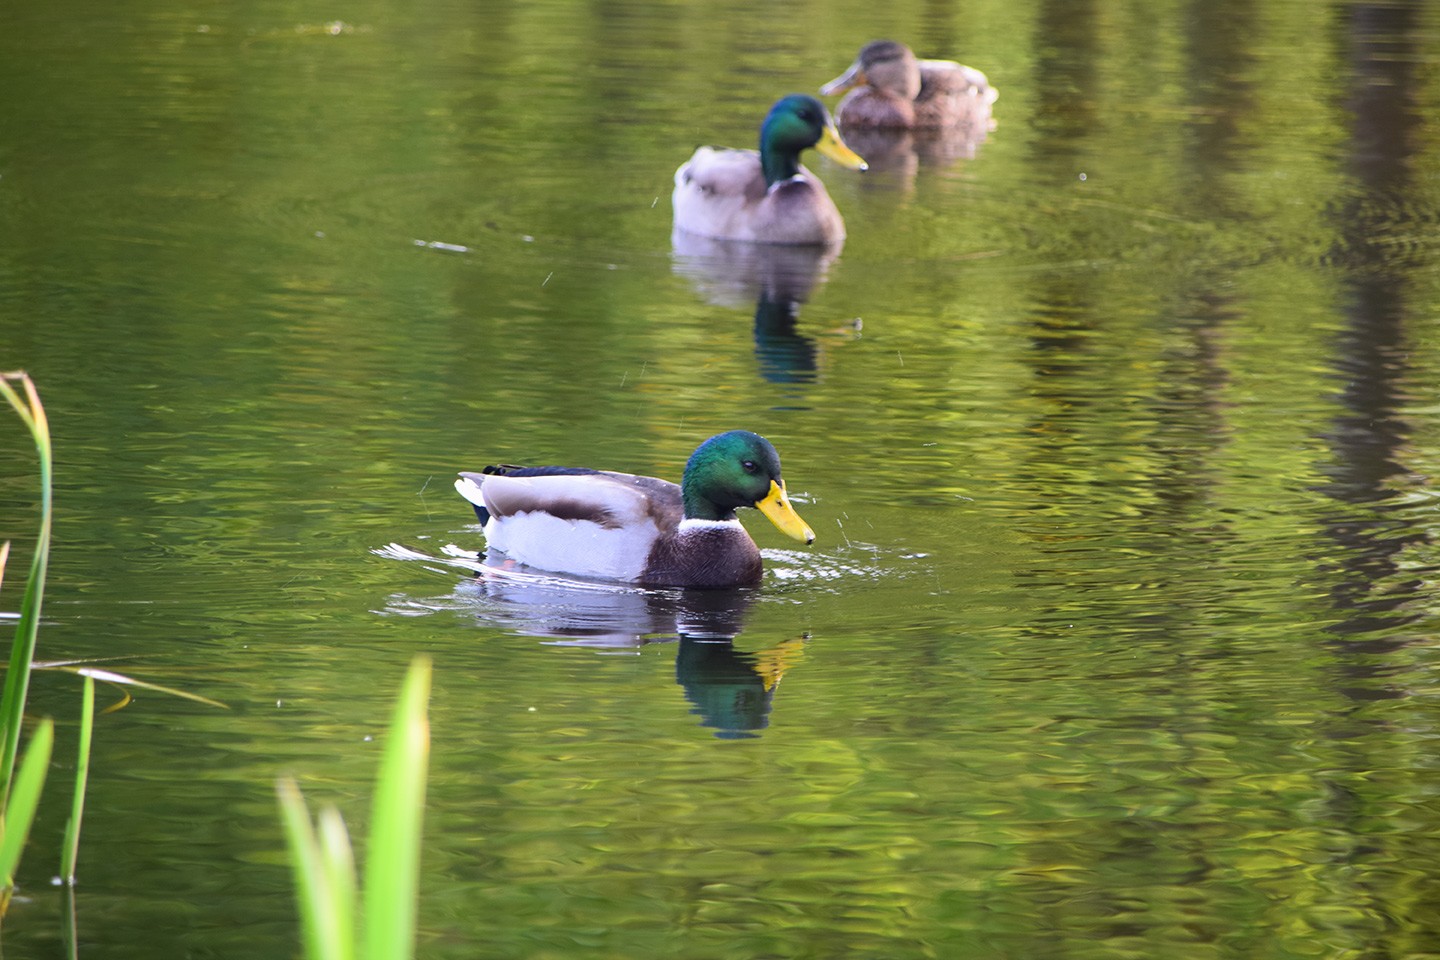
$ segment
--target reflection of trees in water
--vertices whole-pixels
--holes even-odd
[[[1163,307],[1148,326],[1131,325],[1113,309],[1113,273],[1055,270],[1031,282],[1027,383],[1027,489],[1054,493],[1046,508],[1070,515],[1058,523],[1039,508],[1024,523],[1041,559],[1029,573],[1042,608],[1032,620],[1037,643],[1081,608],[1139,649],[1157,674],[1147,687],[1166,703],[1156,743],[1172,747],[1175,769],[1198,770],[1213,762],[1213,737],[1233,739],[1236,777],[1293,777],[1314,795],[1304,814],[1324,843],[1297,833],[1273,844],[1298,862],[1332,865],[1307,874],[1313,904],[1354,911],[1355,936],[1413,908],[1409,890],[1435,862],[1432,819],[1417,810],[1435,786],[1422,745],[1433,726],[1425,706],[1386,704],[1428,681],[1407,646],[1422,642],[1411,623],[1436,611],[1433,589],[1413,570],[1435,536],[1406,487],[1417,482],[1405,413],[1408,391],[1434,393],[1407,365],[1413,324],[1434,311],[1413,292],[1418,277],[1435,273],[1424,249],[1396,249],[1397,238],[1426,234],[1425,225],[1406,220],[1416,163],[1421,117],[1414,100],[1423,7],[1404,3],[1336,7],[1353,59],[1351,162],[1360,190],[1342,182],[1330,263],[1345,267],[1343,326],[1331,345],[1337,407],[1324,435],[1330,462],[1277,450],[1274,470],[1323,471],[1329,504],[1319,504],[1323,536],[1313,532],[1314,508],[1288,519],[1277,510],[1248,525],[1236,487],[1270,467],[1262,461],[1237,468],[1227,445],[1256,442],[1236,432],[1255,420],[1255,402],[1231,387],[1246,363],[1235,334],[1261,342],[1233,264],[1198,263],[1169,288],[1145,291]],[[1254,148],[1242,135],[1270,103],[1265,89],[1247,84],[1255,58],[1243,25],[1255,17],[1254,3],[1192,4],[1196,25],[1190,44],[1198,116],[1185,158],[1201,196],[1242,217]],[[1095,103],[1084,97],[1099,50],[1038,58],[1036,166],[1062,178],[1097,147]],[[1167,862],[1191,864],[1196,884],[1218,883],[1245,860],[1166,828],[1176,823],[1215,825],[1217,810],[1240,809],[1254,783],[1217,775],[1168,812],[1151,848],[1131,844],[1124,861],[1134,876]],[[1045,5],[1046,45],[1094,40],[1093,3]],[[1283,576],[1287,543],[1293,549],[1296,586],[1256,582],[1241,553],[1253,547],[1272,552],[1264,569]],[[1075,523],[1075,515],[1102,515],[1106,497],[1143,512],[1143,522],[1116,524],[1121,533]],[[1254,714],[1278,708],[1313,721],[1307,734],[1269,736]],[[1406,876],[1396,838],[1409,832],[1423,845],[1425,866]],[[1311,548],[1335,565],[1319,573],[1331,594],[1314,601]],[[1384,813],[1416,809],[1415,827],[1374,828]],[[1124,566],[1124,572],[1085,580],[1087,537],[1096,565]],[[1292,881],[1281,870],[1266,878],[1254,860],[1258,882],[1278,896]],[[1278,665],[1296,665],[1296,676],[1273,676],[1273,693],[1254,679]],[[1149,557],[1133,564],[1107,553],[1119,546]],[[1284,395],[1254,392],[1284,416]],[[1117,424],[1144,435],[1141,441],[1118,441]],[[1291,800],[1275,797],[1277,822],[1284,822]],[[1144,334],[1124,350],[1115,345],[1136,329]],[[1317,287],[1336,275],[1316,263]],[[1399,955],[1407,944],[1377,945],[1378,952]],[[1261,612],[1253,627],[1243,621],[1246,608]],[[1251,406],[1243,415],[1230,407],[1238,397]],[[1117,467],[1106,451],[1132,459]],[[1291,339],[1309,334],[1295,323]]]
[[[1344,327],[1335,339],[1333,363],[1342,386],[1337,397],[1342,409],[1324,436],[1333,457],[1321,470],[1330,480],[1319,489],[1347,508],[1324,521],[1328,535],[1343,548],[1336,556],[1340,578],[1331,588],[1332,600],[1345,617],[1330,628],[1342,653],[1343,692],[1360,701],[1407,695],[1407,690],[1386,680],[1397,664],[1372,656],[1408,646],[1415,639],[1395,630],[1433,610],[1420,577],[1405,570],[1407,554],[1433,537],[1401,494],[1411,473],[1404,460],[1409,426],[1402,415],[1409,376],[1407,324],[1414,314],[1410,292],[1413,251],[1403,251],[1391,241],[1418,226],[1405,222],[1413,159],[1421,120],[1415,100],[1419,8],[1403,4],[1357,4],[1343,11],[1352,69],[1350,168],[1358,188],[1336,208],[1337,239],[1329,260],[1345,271]]]

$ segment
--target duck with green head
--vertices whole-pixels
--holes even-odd
[[[795,94],[784,97],[772,107],[761,126],[758,151],[701,146],[677,171],[672,199],[675,230],[724,240],[791,245],[826,245],[839,243],[845,236],[843,219],[820,179],[799,163],[800,153],[812,147],[849,169],[866,170],[865,161],[845,145],[823,104],[812,96]]]
[[[656,586],[719,588],[753,585],[762,579],[761,553],[735,515],[739,507],[757,507],[785,534],[809,544],[815,536],[789,503],[776,449],[765,438],[748,431],[730,431],[708,438],[689,458],[680,485],[650,477],[584,468],[491,466],[478,473],[462,472],[454,487],[475,509],[490,548],[528,566],[564,574]]]

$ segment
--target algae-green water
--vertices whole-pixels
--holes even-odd
[[[146,691],[97,722],[75,915],[80,957],[296,957],[300,939],[273,788],[282,772],[363,828],[383,726],[406,663],[421,651],[434,658],[433,751],[421,879],[421,958],[1377,958],[1440,953],[1436,547],[1440,458],[1440,13],[1428,3],[1211,2],[580,3],[312,5],[62,1],[11,8],[0,41],[0,368],[29,370],[47,403],[57,452],[55,540],[39,657],[84,660],[226,702],[228,712]],[[495,462],[582,464],[675,478],[700,439],[738,427],[774,441],[796,506],[819,536],[805,549],[748,514],[769,569],[760,589],[696,597],[531,579],[481,581],[444,559],[483,544],[452,475]],[[760,117],[780,94],[818,89],[877,36],[983,69],[1000,93],[984,139],[935,150],[900,148],[862,175],[809,156],[846,219],[850,238],[835,258],[673,248],[668,204],[673,172],[698,143],[753,145]],[[63,956],[63,891],[55,886],[79,683],[42,672],[30,708],[60,723],[53,780],[0,941],[11,957]],[[0,529],[22,571],[37,517],[33,455],[20,424],[0,424]]]

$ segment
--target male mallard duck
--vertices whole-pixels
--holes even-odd
[[[809,95],[789,95],[778,101],[768,113],[760,129],[759,151],[701,147],[677,170],[672,198],[675,230],[712,238],[774,244],[833,244],[845,238],[843,220],[820,179],[799,164],[799,154],[810,146],[850,169],[866,170],[865,161],[844,144],[823,104]]]
[[[489,547],[523,564],[550,571],[657,586],[724,588],[759,583],[763,569],[759,550],[735,516],[736,507],[756,507],[787,535],[810,544],[815,536],[789,504],[777,453],[768,440],[748,431],[730,431],[707,439],[689,458],[680,485],[654,478],[583,468],[490,466],[480,473],[463,472],[454,484],[459,494],[474,505]]]
[[[851,90],[838,106],[835,114],[842,126],[914,129],[941,128],[964,123],[990,125],[990,107],[998,95],[982,72],[952,61],[918,60],[908,46],[894,41],[880,40],[866,44],[846,72],[820,89],[825,96]]]

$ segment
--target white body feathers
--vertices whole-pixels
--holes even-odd
[[[456,479],[455,487],[461,496],[491,513],[484,530],[488,546],[525,565],[595,578],[635,582],[644,573],[653,545],[662,533],[663,517],[657,516],[646,490],[619,475],[589,474],[530,477],[484,476],[481,484],[468,475]]]

